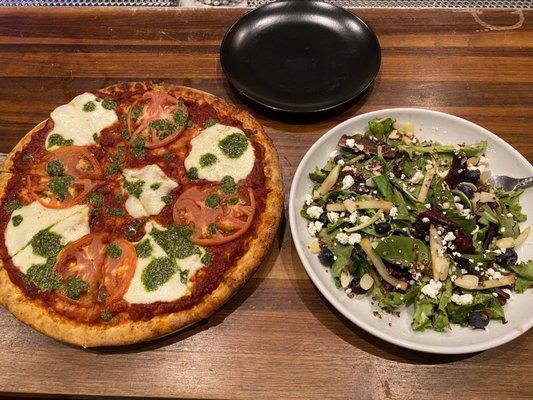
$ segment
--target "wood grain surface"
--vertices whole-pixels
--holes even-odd
[[[304,272],[285,224],[268,259],[243,289],[208,321],[161,340],[127,348],[83,350],[58,343],[20,324],[5,310],[0,311],[0,390],[5,394],[211,398],[306,398],[407,399],[533,399],[533,336],[530,331],[507,345],[477,354],[458,356],[436,356],[405,350],[372,337],[339,315],[319,294]],[[195,87],[240,104],[223,77],[218,57],[219,44],[225,31],[245,10],[71,9],[31,9],[0,9],[0,151],[7,153],[30,128],[45,118],[53,108],[70,100],[76,94],[120,81],[152,79]],[[528,160],[533,160],[533,12],[433,10],[374,10],[355,11],[376,31],[384,51],[381,72],[368,93],[340,115],[310,124],[280,122],[257,115],[279,150],[287,191],[297,164],[311,144],[334,125],[354,115],[386,107],[423,107],[448,112],[471,120],[498,134],[521,152]]]

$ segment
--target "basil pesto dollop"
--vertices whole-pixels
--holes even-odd
[[[233,133],[220,140],[218,145],[223,154],[229,158],[234,159],[238,158],[242,156],[246,150],[249,144],[248,138],[244,134],[240,133]]]
[[[201,156],[199,160],[200,166],[204,168],[212,165],[216,163],[217,159],[216,155],[212,153],[206,153],[202,155]]]

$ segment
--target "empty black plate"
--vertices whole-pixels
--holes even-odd
[[[227,32],[222,42],[220,53],[222,68],[233,88],[240,94],[252,101],[273,110],[295,113],[321,112],[331,110],[356,98],[370,86],[378,72],[381,60],[381,51],[376,35],[362,20],[346,10],[320,1],[290,0],[271,3],[256,9],[241,18]]]

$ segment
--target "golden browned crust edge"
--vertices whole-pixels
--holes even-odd
[[[193,308],[174,313],[158,316],[146,321],[125,322],[115,325],[85,325],[61,316],[47,307],[39,300],[32,300],[17,286],[13,284],[0,260],[0,301],[17,319],[43,333],[58,340],[85,347],[90,347],[131,344],[156,338],[180,329],[210,316],[232,296],[252,275],[265,257],[275,237],[281,218],[284,197],[282,179],[277,154],[270,139],[265,133],[262,126],[247,112],[239,109],[215,96],[201,91],[185,87],[163,85],[164,88],[194,99],[206,101],[222,114],[229,115],[242,122],[244,128],[257,132],[256,138],[265,148],[264,167],[266,178],[266,185],[269,190],[264,211],[261,215],[257,228],[257,233],[250,242],[249,250],[226,275],[218,287]],[[11,169],[13,154],[24,149],[29,142],[33,133],[47,121],[44,121],[26,135],[12,151],[6,162],[6,167]],[[9,178],[0,179],[0,195],[4,192]],[[130,87],[139,84],[131,83]],[[156,87],[160,85],[150,85]]]

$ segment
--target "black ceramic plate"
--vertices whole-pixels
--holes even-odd
[[[222,67],[230,83],[237,92],[252,101],[273,110],[300,113],[327,111],[353,100],[366,90],[376,77],[380,66],[381,52],[376,35],[362,20],[344,9],[320,1],[290,0],[267,4],[245,15],[230,28],[223,39],[220,51]]]

